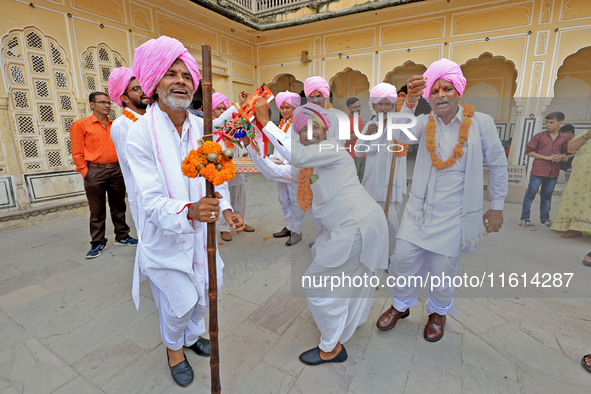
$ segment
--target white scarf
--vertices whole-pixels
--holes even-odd
[[[484,235],[484,227],[482,222],[483,210],[483,160],[482,143],[478,123],[473,117],[471,126],[468,133],[468,144],[463,198],[462,217],[462,251],[467,254],[475,251]],[[432,164],[430,154],[425,147],[425,138],[423,136],[416,160],[411,189],[406,207],[408,212],[419,228],[429,225],[432,211],[435,185],[436,169]],[[436,134],[437,142],[440,136]]]

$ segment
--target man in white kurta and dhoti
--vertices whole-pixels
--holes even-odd
[[[386,202],[390,177],[392,158],[403,147],[394,141],[388,139],[388,135],[386,127],[387,113],[396,110],[397,94],[396,87],[388,83],[380,83],[370,90],[370,103],[376,115],[365,125],[362,133],[371,138],[381,129],[381,133],[375,139],[369,140],[358,139],[355,147],[361,152],[366,152],[365,170],[362,184],[378,204],[384,209]],[[390,244],[389,248],[390,254],[393,250],[395,236],[399,226],[397,213],[407,190],[406,181],[406,156],[396,158],[396,159],[388,211],[389,233]],[[383,124],[379,126],[380,113],[383,118]]]
[[[184,387],[193,381],[194,373],[184,354],[184,346],[203,356],[209,356],[209,340],[199,337],[205,332],[204,315],[208,306],[208,266],[206,246],[206,223],[216,222],[221,213],[237,232],[244,226],[241,216],[232,212],[226,183],[217,188],[216,198],[205,198],[205,182],[203,178],[188,178],[182,174],[181,163],[191,150],[198,148],[203,131],[203,120],[187,111],[199,83],[199,69],[195,60],[178,40],[164,36],[147,42],[136,49],[133,71],[146,95],[156,100],[130,129],[127,144],[128,161],[135,181],[138,197],[138,209],[143,211],[145,219],[139,251],[140,255],[134,270],[133,299],[139,307],[139,280],[148,277],[159,313],[162,340],[167,348],[168,365],[174,381]],[[219,286],[221,286],[221,271],[223,263],[216,251]]]
[[[134,221],[139,240],[141,237],[141,231],[143,227],[143,211],[138,211],[135,181],[134,180],[130,169],[126,150],[128,133],[131,127],[139,118],[145,114],[147,106],[150,102],[150,98],[145,95],[133,73],[132,69],[125,67],[120,67],[112,70],[109,76],[107,86],[112,100],[123,108],[123,114],[113,121],[110,132],[111,138],[115,146],[121,170],[124,178],[131,214]]]
[[[408,96],[401,112],[411,114],[421,94],[428,99],[432,109],[431,114],[418,116],[416,126],[408,130],[419,140],[415,142],[399,131],[395,133],[395,138],[403,143],[419,143],[412,185],[397,237],[396,245],[389,267],[389,275],[396,277],[425,276],[454,278],[460,271],[460,254],[474,252],[485,233],[498,232],[503,222],[503,207],[508,188],[507,160],[492,117],[474,110],[470,105],[458,105],[467,83],[458,64],[446,59],[442,59],[429,66],[424,75],[411,77],[407,82]],[[423,334],[426,341],[435,342],[443,337],[447,313],[454,317],[453,284],[443,281],[441,285],[432,288],[431,284],[426,309],[429,317]],[[377,321],[377,327],[382,330],[392,329],[398,320],[409,316],[409,308],[415,305],[420,291],[420,283],[407,280],[406,286],[391,287],[392,305]],[[491,210],[483,211],[483,161],[490,170],[489,190],[492,197]]]
[[[379,276],[387,266],[387,224],[383,213],[379,206],[368,194],[359,182],[354,162],[349,153],[344,150],[337,140],[326,137],[330,122],[327,112],[319,106],[308,103],[294,111],[293,129],[299,134],[300,140],[292,144],[291,161],[293,165],[303,169],[313,167],[310,175],[300,176],[301,188],[307,186],[312,194],[311,202],[302,195],[299,200],[304,204],[311,203],[310,214],[319,235],[312,249],[313,261],[302,278],[302,286],[310,309],[321,335],[320,345],[301,354],[299,358],[304,364],[315,365],[327,362],[344,362],[347,358],[347,353],[343,345],[354,333],[356,328],[367,320],[375,292],[375,284],[352,285],[355,281],[365,277]],[[323,283],[324,277],[339,278],[350,277],[354,282],[338,285],[334,282]],[[312,119],[312,135],[307,134],[308,119]]]

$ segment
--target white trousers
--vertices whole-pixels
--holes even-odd
[[[406,277],[406,287],[390,286],[393,307],[401,312],[415,305],[421,290],[421,286],[413,286],[421,283],[409,278],[420,276],[424,279],[428,276],[441,278],[443,275],[452,278],[458,274],[460,266],[460,256],[450,257],[429,251],[402,239],[397,239],[395,248],[389,264],[389,276]],[[452,283],[445,281],[439,286],[432,290],[430,281],[425,285],[429,290],[429,297],[426,307],[427,314],[436,313],[440,315],[450,314],[454,318],[453,293],[455,289]]]
[[[245,184],[240,184],[242,185],[229,186],[230,200],[234,212],[239,214],[245,219],[246,192],[245,188]],[[216,223],[217,229],[221,232],[230,232],[231,229],[221,213]]]
[[[290,191],[289,184],[280,182],[278,182],[278,199],[284,214],[284,218],[288,223],[291,216],[291,204]]]
[[[203,318],[209,307],[196,305],[186,314],[180,318],[175,315],[168,300],[163,292],[150,280],[150,283],[153,295],[159,314],[161,337],[166,347],[172,350],[180,350],[183,346],[187,347],[193,345],[205,331],[205,323]]]
[[[335,348],[338,342],[344,343],[350,339],[358,326],[364,323],[367,319],[374,299],[375,290],[372,286],[362,287],[340,287],[331,292],[330,281],[328,287],[322,287],[304,286],[303,290],[312,314],[321,334],[319,348],[325,352],[330,352]],[[355,238],[351,254],[348,260],[341,266],[333,268],[327,268],[314,261],[304,274],[309,277],[321,278],[325,276],[337,276],[362,277],[366,274],[371,277],[372,272],[359,262],[361,245],[361,236],[359,231]]]
[[[292,183],[288,185],[289,187],[290,198],[291,208],[291,214],[290,218],[288,222],[287,229],[295,233],[301,234],[301,227],[305,217],[305,213],[300,207],[297,198],[297,183]]]

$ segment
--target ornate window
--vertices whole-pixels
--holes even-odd
[[[127,66],[126,62],[120,54],[112,49],[105,43],[101,43],[94,47],[89,47],[81,54],[81,65],[82,67],[85,96],[94,91],[101,91],[109,94],[107,87],[108,78],[112,70],[118,67]],[[114,104],[111,111],[110,118],[114,119],[121,114],[121,108]]]
[[[24,172],[46,171],[72,168],[70,149],[69,127],[77,117],[70,69],[65,50],[54,40],[32,26],[21,30],[13,30],[2,38],[1,58],[8,84],[10,103],[16,133],[15,137],[17,141]]]

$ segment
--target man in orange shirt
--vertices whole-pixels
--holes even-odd
[[[126,206],[125,201],[125,187],[115,148],[110,135],[110,129],[112,121],[109,117],[111,106],[109,96],[102,92],[94,92],[89,95],[90,106],[93,112],[91,116],[75,121],[71,126],[70,131],[72,155],[77,171],[83,176],[85,189],[90,211],[90,222],[91,250],[85,255],[88,260],[99,256],[106,245],[105,230],[106,206],[105,193],[108,198],[112,221],[115,228],[116,239],[114,244],[119,245],[137,246],[137,240],[129,236],[130,229],[125,221]]]

